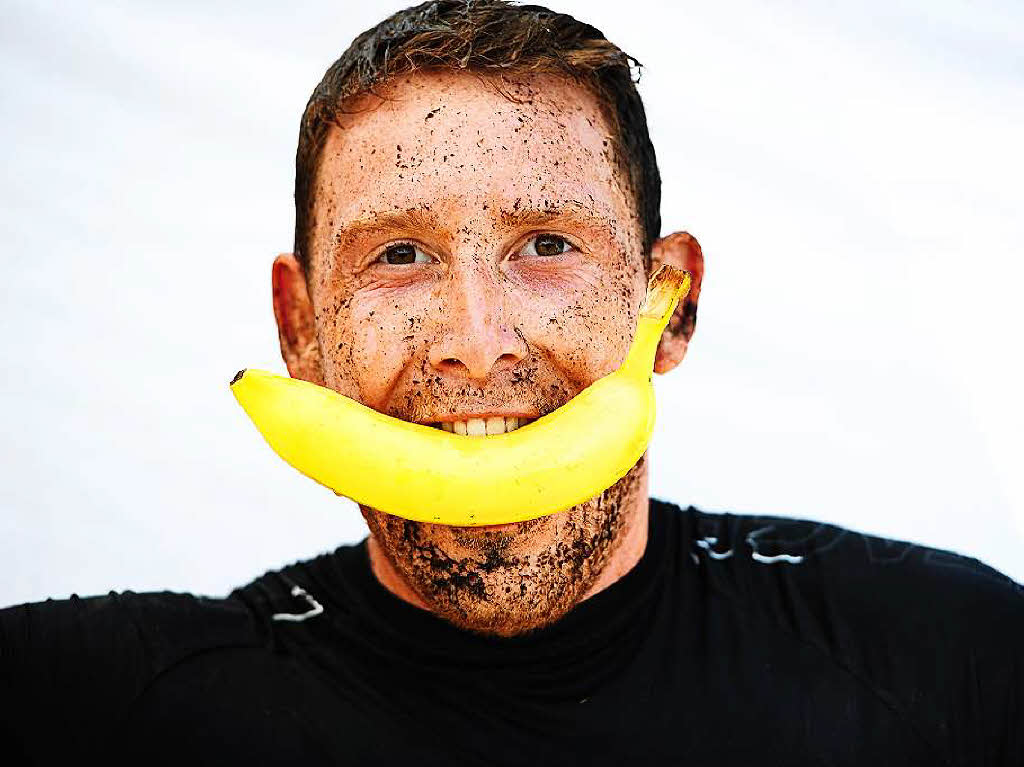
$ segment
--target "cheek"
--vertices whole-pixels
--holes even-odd
[[[378,405],[421,346],[435,300],[429,288],[422,286],[412,289],[362,288],[353,293],[343,302],[335,320],[325,334],[327,351],[325,364],[329,384],[338,390],[354,387],[360,400],[371,406]]]
[[[634,333],[638,306],[642,297],[636,298],[636,275],[620,270],[588,268],[567,273],[543,273],[537,270],[519,275],[515,291],[518,304],[517,315],[523,319],[522,327],[528,340],[541,348],[581,389],[616,369],[624,358]]]

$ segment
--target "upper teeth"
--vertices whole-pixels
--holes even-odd
[[[433,424],[437,428],[458,434],[476,436],[499,434],[513,431],[533,421],[531,418],[506,417],[472,418],[467,420],[449,421]]]

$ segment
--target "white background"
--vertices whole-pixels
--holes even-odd
[[[584,2],[555,6],[595,25],[645,65],[641,86],[664,181],[664,232],[686,228],[702,240],[707,264],[696,336],[686,363],[657,382],[660,418],[652,451],[652,495],[708,509],[812,518],[970,554],[1024,581],[1024,407],[1021,402],[1024,83],[1022,4],[877,0],[828,11],[813,2]],[[6,0],[0,30],[0,221],[3,243],[0,469],[0,604],[127,588],[221,594],[266,570],[362,538],[366,530],[354,506],[297,474],[274,456],[233,402],[227,381],[246,365],[282,371],[270,301],[270,260],[292,244],[294,157],[299,117],[313,86],[354,36],[404,4],[177,3],[12,3]]]

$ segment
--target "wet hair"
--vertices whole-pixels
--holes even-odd
[[[553,74],[563,76],[591,90],[611,127],[614,155],[631,188],[642,228],[645,264],[649,265],[651,246],[660,233],[660,176],[648,131],[644,107],[636,88],[641,64],[607,40],[597,28],[538,5],[514,5],[503,0],[432,0],[396,13],[358,36],[326,73],[308,101],[302,117],[297,151],[295,193],[296,217],[294,254],[308,275],[309,244],[313,218],[315,176],[327,131],[347,99],[368,93],[394,76],[422,69],[443,68],[487,74]]]

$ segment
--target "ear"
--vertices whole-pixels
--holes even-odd
[[[673,369],[683,360],[695,327],[697,307],[703,274],[703,258],[700,245],[694,237],[685,232],[677,232],[657,240],[652,247],[651,274],[661,265],[666,263],[690,272],[691,286],[688,294],[677,306],[664,331],[657,350],[653,371],[661,375]]]
[[[322,362],[316,334],[314,311],[308,292],[304,271],[291,252],[277,255],[272,268],[273,308],[278,327],[281,352],[290,376],[324,386]]]

